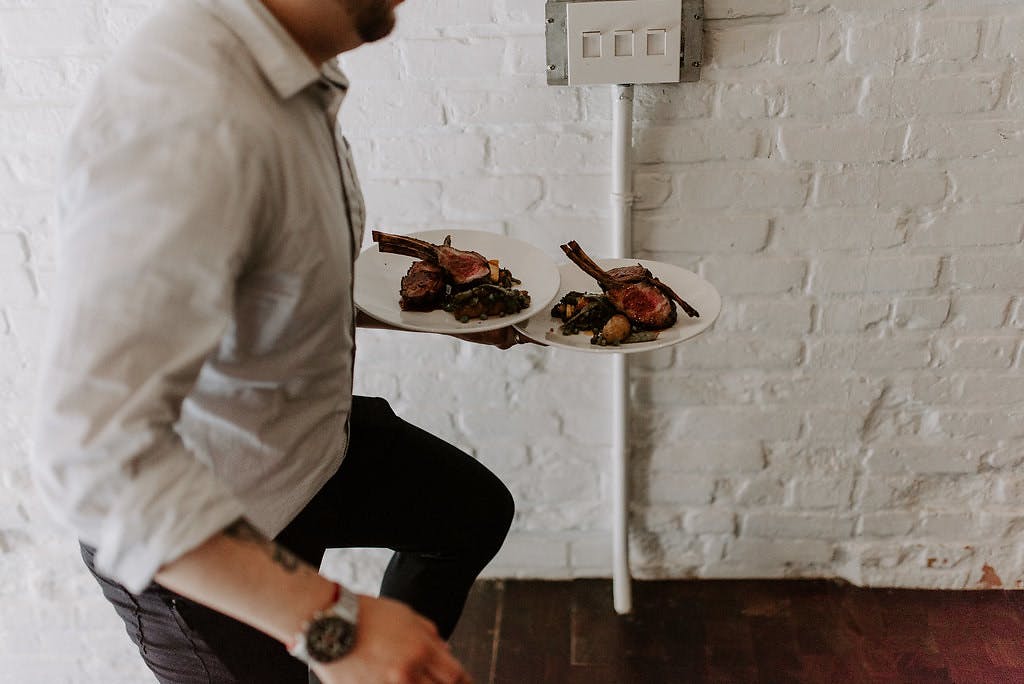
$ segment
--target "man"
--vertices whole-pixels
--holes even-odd
[[[34,472],[39,491],[57,517],[78,532],[84,559],[160,682],[304,683],[309,668],[326,684],[466,682],[467,676],[445,644],[476,575],[501,547],[514,510],[507,489],[474,459],[396,417],[384,400],[351,396],[356,316],[352,300],[352,265],[362,239],[364,212],[347,145],[334,122],[348,83],[330,59],[391,32],[397,0],[173,0],[147,22],[116,55],[84,101],[67,145],[60,186],[60,264],[40,392]],[[357,596],[316,572],[326,547],[377,546],[395,549],[378,598]],[[512,345],[504,330],[495,344]]]

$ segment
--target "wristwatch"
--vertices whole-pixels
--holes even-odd
[[[308,665],[333,662],[344,656],[351,650],[355,643],[359,606],[358,595],[336,585],[337,599],[332,606],[313,615],[296,636],[288,650],[290,654]]]

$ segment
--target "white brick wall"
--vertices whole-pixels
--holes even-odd
[[[1024,422],[1024,207],[1024,4],[941,0],[706,0],[708,56],[700,84],[636,87],[636,253],[697,269],[726,295],[721,321],[701,339],[632,360],[633,569],[639,577],[841,577],[866,585],[975,588],[987,563],[1010,588],[1024,583]],[[366,188],[371,225],[398,230],[452,226],[504,231],[560,256],[557,245],[573,237],[598,254],[610,245],[607,215],[609,91],[546,87],[540,0],[408,0],[395,37],[345,58],[354,87],[343,114]],[[151,0],[0,0],[0,546],[0,682],[149,682],[64,534],[50,526],[27,481],[28,410],[51,273],[52,180],[57,146],[82,90],[113,48],[152,6]],[[474,453],[507,480],[520,505],[512,535],[489,575],[564,578],[608,574],[608,367],[601,359],[536,348],[499,351],[465,347],[440,337],[362,332],[358,390],[388,397],[402,414]],[[364,550],[332,554],[327,570],[365,590],[374,588],[387,554]],[[479,390],[455,391],[435,369],[443,367]]]

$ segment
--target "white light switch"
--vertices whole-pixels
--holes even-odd
[[[651,29],[647,31],[647,55],[652,56],[665,54],[666,44],[666,31],[663,29]]]
[[[568,85],[607,84],[670,83],[680,81],[682,0],[598,0],[567,3]]]
[[[614,56],[633,56],[633,31],[615,31],[614,36]]]

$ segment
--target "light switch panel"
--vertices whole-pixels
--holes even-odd
[[[681,0],[601,0],[593,2],[573,2],[567,4],[568,85],[608,84],[669,83],[680,81],[681,22]],[[595,41],[601,44],[595,49]]]

